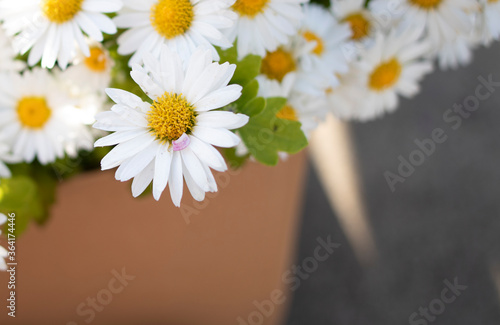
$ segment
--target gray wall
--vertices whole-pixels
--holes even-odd
[[[493,266],[500,264],[500,87],[496,87],[490,98],[479,103],[479,108],[458,126],[458,118],[444,120],[443,114],[475,93],[479,76],[500,81],[499,45],[477,51],[472,65],[455,71],[436,72],[425,79],[420,95],[411,100],[403,100],[397,112],[370,123],[351,125],[369,220],[380,256],[376,264],[365,268],[357,262],[346,238],[321,189],[315,171],[310,169],[297,260],[298,264],[313,253],[318,236],[329,236],[342,245],[327,261],[319,263],[318,269],[302,282],[295,294],[287,325],[329,324],[352,325],[440,324],[467,325],[500,324],[500,298],[492,274]],[[384,178],[385,171],[397,172],[400,155],[407,159],[417,149],[416,139],[430,138],[436,128],[442,129],[447,138],[444,143],[437,144],[434,152],[402,183],[397,183],[393,193]],[[447,287],[445,280],[454,281],[456,277],[458,284],[468,286],[454,299],[451,291],[445,291],[445,298],[454,301],[449,303],[442,302],[441,292]],[[430,304],[432,308],[427,317],[418,315],[420,307],[429,308]],[[412,322],[408,319],[413,313],[417,313]]]

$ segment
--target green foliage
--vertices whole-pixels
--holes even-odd
[[[249,123],[239,130],[242,139],[252,155],[260,162],[267,165],[276,165],[279,160],[278,152],[286,152],[292,154],[296,153],[306,147],[308,143],[306,138],[301,129],[301,125],[299,122],[282,119],[275,116],[283,107],[287,103],[285,98],[276,97],[267,99],[265,109],[250,119]]]
[[[20,235],[27,227],[29,223],[33,221],[39,224],[45,223],[48,219],[50,215],[50,210],[56,199],[56,189],[59,182],[63,177],[68,177],[81,170],[74,168],[64,176],[62,172],[67,169],[60,169],[56,163],[45,166],[40,165],[37,161],[30,164],[23,163],[10,166],[12,177],[8,179],[4,179],[0,180],[0,212],[5,214],[12,213],[16,214],[15,234]],[[72,166],[78,166],[77,162],[72,162],[68,168]],[[62,165],[65,160],[57,161]]]
[[[236,46],[234,46],[229,49],[225,50],[218,49],[219,54],[221,63],[226,62],[237,65],[235,72],[231,81],[232,84],[238,84],[244,87],[250,82],[256,78],[260,72],[261,61],[261,57],[256,55],[248,55],[241,60],[238,60]]]
[[[311,0],[311,3],[315,3],[323,6],[326,8],[328,8],[332,6],[332,1],[343,1],[341,0]],[[365,7],[368,7],[368,5],[371,0],[366,0],[365,3]],[[350,0],[346,0],[344,1],[348,1]],[[333,2],[333,6],[335,5]]]
[[[258,162],[268,165],[275,165],[279,162],[278,152],[296,153],[307,146],[307,139],[302,131],[300,122],[281,119],[275,115],[286,105],[286,98],[263,98],[257,96],[259,85],[256,79],[260,72],[261,60],[260,56],[250,55],[238,61],[236,46],[226,50],[218,50],[222,62],[229,62],[238,66],[230,83],[242,85],[242,97],[225,109],[250,116],[248,124],[238,130],[239,134],[250,153]],[[227,149],[222,151],[232,167],[240,167],[251,156],[238,157],[234,149]]]
[[[331,1],[329,0],[311,0],[311,3],[313,3],[321,5],[325,7],[325,8],[329,8],[331,5]],[[333,1],[335,0],[331,0]],[[348,1],[350,0],[346,0]]]
[[[25,230],[32,219],[38,220],[44,217],[43,207],[36,183],[31,177],[24,175],[18,175],[8,179],[2,180],[0,184],[0,212],[5,214],[12,213],[16,213],[14,234],[19,235]]]

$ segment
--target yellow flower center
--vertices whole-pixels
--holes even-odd
[[[194,15],[193,6],[189,0],[160,0],[159,2],[152,6],[151,10],[150,19],[152,25],[160,35],[168,39],[171,39],[185,33],[190,27],[193,21]]]
[[[105,53],[104,50],[99,47],[95,46],[90,48],[90,56],[86,58],[85,58],[84,62],[88,69],[95,72],[103,72],[107,69],[108,63],[107,58]]]
[[[278,80],[280,83],[286,75],[296,69],[296,64],[292,54],[280,48],[273,52],[268,52],[266,56],[263,58],[261,66],[261,72],[265,75],[270,79]]]
[[[288,120],[293,121],[298,121],[298,117],[296,111],[293,107],[289,105],[286,105],[275,115],[279,118]]]
[[[17,107],[17,112],[19,120],[24,127],[36,129],[42,128],[46,123],[49,119],[51,115],[51,110],[48,106],[44,97],[24,97],[18,102]]]
[[[496,3],[500,0],[488,0],[488,3]]]
[[[409,1],[415,5],[427,10],[433,9],[437,7],[441,4],[442,0],[411,0]]]
[[[184,133],[189,134],[192,130],[195,124],[195,120],[197,115],[192,105],[186,100],[182,94],[169,93],[167,91],[163,96],[156,99],[153,103],[150,110],[147,115],[148,125],[151,131],[159,141],[167,141],[171,142],[180,138]]]
[[[303,34],[304,37],[307,41],[312,42],[312,41],[316,42],[316,46],[313,50],[313,53],[319,56],[324,53],[324,44],[323,40],[314,33],[310,31],[305,31]]]
[[[246,16],[253,17],[260,13],[262,13],[266,7],[268,3],[268,0],[236,0],[235,4],[232,6],[233,10],[240,14],[242,16]]]
[[[398,80],[400,76],[402,71],[402,67],[396,58],[381,64],[374,70],[370,76],[369,81],[369,87],[377,91],[382,91],[394,85]]]
[[[352,33],[351,39],[356,41],[364,38],[368,36],[370,32],[371,26],[370,21],[361,13],[354,13],[344,18],[343,21],[349,23]]]
[[[54,23],[61,24],[66,22],[72,19],[77,13],[81,11],[81,5],[84,0],[45,0],[41,2],[43,12],[47,19]]]

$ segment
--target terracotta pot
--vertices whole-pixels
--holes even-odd
[[[291,298],[282,282],[282,275],[293,262],[298,216],[301,204],[305,159],[304,155],[298,155],[273,168],[251,163],[239,172],[218,174],[219,192],[201,204],[195,204],[190,195],[184,195],[182,211],[173,206],[167,194],[159,203],[148,197],[133,200],[130,191],[130,183],[121,183],[114,180],[113,172],[91,172],[62,183],[58,190],[58,203],[54,206],[51,221],[44,227],[33,226],[17,241],[16,306],[16,319],[8,318],[5,306],[0,307],[0,324],[177,324],[221,325],[242,323],[239,317],[248,323],[248,316],[256,324],[280,324]],[[270,299],[278,293],[276,289],[283,290],[282,302],[260,313],[254,303]],[[8,276],[4,272],[0,276],[0,299],[6,306]]]

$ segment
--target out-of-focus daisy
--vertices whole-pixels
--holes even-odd
[[[329,11],[318,5],[311,4],[304,7],[305,17],[300,33],[311,46],[310,51],[301,57],[301,64],[305,71],[318,71],[312,78],[317,78],[318,73],[323,75],[328,82],[329,87],[338,85],[337,73],[346,73],[348,69],[348,60],[344,54],[343,47],[352,34],[348,24],[338,24],[335,19]]]
[[[369,10],[364,7],[366,0],[334,0],[331,7],[334,15],[338,20],[340,22],[348,23],[351,29],[351,39],[354,41],[363,42],[368,39],[373,37],[375,35],[376,27],[377,26],[373,17]]]
[[[0,271],[4,271],[7,270],[7,265],[5,261],[6,258],[7,260],[8,254],[8,253],[6,249],[4,247],[0,246]],[[7,218],[4,214],[0,213],[0,236],[2,232],[1,230],[1,226],[3,226],[7,220]]]
[[[302,59],[317,47],[315,42],[308,42],[305,38],[300,35],[296,35],[290,39],[290,42],[280,47],[274,51],[269,52],[263,57],[261,65],[261,75],[270,80],[274,80],[281,82],[291,74],[295,80],[294,86],[297,91],[303,92],[315,95],[321,95],[328,87],[332,87],[336,82],[334,76],[320,70],[312,64],[311,59],[309,59],[309,64],[303,64]]]
[[[16,54],[12,46],[11,39],[7,37],[2,29],[0,27],[0,72],[17,71],[21,71],[24,67],[24,62],[17,60],[15,60]]]
[[[388,8],[398,8],[390,13],[393,19],[397,20],[401,30],[410,30],[416,32],[420,32],[431,41],[434,48],[448,41],[453,41],[458,35],[469,33],[472,29],[472,18],[471,13],[477,10],[478,4],[476,0],[374,0],[370,2],[370,7],[376,12],[382,12]]]
[[[116,172],[116,180],[125,181],[133,178],[132,189],[133,197],[141,194],[152,181],[154,198],[158,201],[168,182],[172,201],[176,206],[180,206],[183,190],[183,176],[193,197],[197,200],[203,200],[207,191],[216,191],[217,187],[210,169],[225,171],[227,167],[221,155],[213,146],[226,147],[235,147],[240,141],[239,137],[229,130],[240,128],[248,122],[248,116],[224,111],[211,111],[226,106],[241,96],[241,85],[227,85],[235,70],[235,65],[213,63],[211,51],[197,49],[185,65],[177,53],[163,45],[159,62],[151,55],[145,55],[144,66],[134,65],[131,75],[153,102],[147,103],[131,93],[116,89],[108,89],[107,93],[116,104],[109,111],[98,114],[94,127],[103,130],[116,132],[97,141],[94,146],[103,146],[118,145],[100,162],[103,170],[119,167]]]
[[[229,9],[235,0],[145,0],[139,2],[135,0],[124,0],[125,7],[114,20],[119,28],[130,28],[118,38],[119,47],[118,52],[123,55],[128,55],[134,53],[129,64],[140,63],[146,53],[151,53],[158,58],[163,44],[167,45],[172,51],[176,51],[183,57],[189,56],[197,46],[204,46],[211,49],[214,58],[218,59],[218,55],[214,45],[227,49],[233,45],[220,30],[232,27],[237,16]]]
[[[361,102],[364,100],[366,92],[366,87],[361,86],[363,82],[361,77],[362,73],[356,69],[357,64],[353,63],[351,65],[348,73],[339,76],[340,83],[338,87],[326,90],[326,96],[329,108],[336,117],[348,120],[355,119],[359,120],[362,119]]]
[[[237,51],[240,58],[250,54],[255,54],[261,56],[265,55],[266,51],[273,52],[281,45],[287,44],[290,37],[296,34],[301,22],[303,15],[301,4],[309,2],[306,0],[237,0],[232,8],[238,15],[238,19],[234,27],[228,31],[228,35],[231,42],[237,41]]]
[[[108,87],[111,81],[111,70],[113,66],[113,62],[107,49],[98,43],[89,44],[90,56],[86,56],[81,52],[79,52],[73,61],[73,65],[68,68],[65,72],[65,80],[75,86],[73,91],[84,92],[96,92],[104,94],[104,90]]]
[[[95,114],[104,109],[104,105],[107,104],[107,97],[104,90],[109,86],[111,79],[111,70],[114,63],[107,50],[98,43],[94,43],[90,45],[90,57],[85,57],[82,52],[78,54],[70,67],[64,71],[57,74],[60,84],[64,87],[75,102],[75,106],[79,109],[82,115],[84,123],[89,125],[95,122]],[[93,128],[92,131],[97,131]]]
[[[359,115],[361,119],[368,119],[378,116],[387,111],[392,111],[396,109],[398,104],[398,94],[407,97],[413,97],[419,90],[419,83],[423,76],[432,71],[432,65],[430,61],[424,58],[430,48],[429,43],[417,40],[418,34],[408,32],[397,36],[393,34],[386,36],[381,34],[377,35],[374,46],[366,51],[362,56],[358,66],[366,92],[362,102]]]
[[[72,101],[67,97],[56,82],[55,78],[46,70],[36,68],[31,71],[27,71],[22,75],[15,74],[7,75],[0,75],[0,136],[11,148],[12,153],[26,162],[32,162],[35,157],[43,164],[54,162],[56,158],[62,158],[64,154],[75,155],[79,149],[92,149],[92,141],[89,131],[81,122],[81,114],[73,105]]]
[[[500,37],[500,1],[496,0],[480,0],[481,8],[477,20],[479,30],[479,34],[483,43],[487,45],[491,44],[492,40],[498,40]]]
[[[16,35],[14,42],[15,47],[22,55],[31,49],[28,59],[28,63],[31,67],[40,61],[43,68],[52,68],[57,61],[62,70],[66,68],[77,45],[86,56],[91,55],[84,37],[84,33],[93,40],[99,42],[103,40],[102,32],[109,34],[116,34],[116,25],[103,13],[111,13],[120,9],[122,5],[121,0],[26,0],[22,1],[12,0],[0,0],[0,20],[4,21],[3,25],[8,35],[12,36]]]
[[[455,39],[445,42],[438,47],[438,54],[437,52],[439,67],[444,70],[449,68],[454,69],[458,68],[460,66],[464,66],[470,63],[472,60],[473,55],[472,52],[474,46],[474,42],[473,35],[458,35]]]
[[[289,75],[280,83],[275,80],[270,80],[261,76],[257,78],[259,82],[259,91],[258,95],[262,97],[283,97],[287,99],[287,103],[276,116],[286,120],[301,122],[302,126],[302,131],[308,136],[311,131],[316,128],[319,122],[324,119],[328,110],[327,103],[325,97],[311,95],[294,91],[295,75]]]

